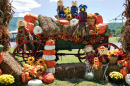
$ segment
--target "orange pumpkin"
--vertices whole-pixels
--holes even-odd
[[[33,34],[33,30],[35,26],[34,25],[33,23],[27,22],[27,26],[26,27],[31,34]]]
[[[0,68],[0,75],[2,75],[2,70]]]
[[[29,78],[29,73],[27,72],[25,72],[25,79],[27,83],[29,81],[28,76]]]
[[[3,60],[3,50],[0,54],[0,65]]]
[[[69,21],[65,19],[60,19],[56,21],[58,22],[62,25],[69,25]]]
[[[26,82],[25,73],[23,71],[22,76],[22,82],[25,83]]]
[[[51,68],[55,66],[56,65],[56,61],[49,61],[45,60],[45,64],[47,65],[47,68]]]
[[[56,51],[54,50],[43,50],[43,54],[46,55],[55,55]]]
[[[127,61],[128,65],[127,67],[128,69],[128,73],[130,73],[130,60]]]
[[[47,83],[48,84],[52,83],[54,80],[54,75],[50,73],[44,73],[42,77],[43,77],[43,82]]]
[[[47,40],[46,43],[46,45],[55,45],[55,41],[53,40]]]
[[[101,23],[103,23],[103,19],[101,15],[96,15],[96,23],[97,25]]]
[[[120,69],[120,72],[123,76],[125,80],[125,76],[128,74],[128,69],[125,67],[122,68],[124,69]]]
[[[27,13],[24,17],[24,20],[27,22],[33,23],[34,24],[37,19],[38,19],[36,15],[28,13],[28,15]]]

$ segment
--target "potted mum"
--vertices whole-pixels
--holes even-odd
[[[110,51],[108,51],[108,54],[110,58],[110,64],[116,64],[117,59],[118,61],[118,56],[119,56],[123,55],[123,51],[118,49],[114,49]]]

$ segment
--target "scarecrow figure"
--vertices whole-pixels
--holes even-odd
[[[20,20],[20,22],[19,20],[17,24],[18,26],[18,31],[16,41],[16,43],[20,43],[26,41],[27,40],[26,35],[30,34],[29,33],[28,29],[24,27],[26,27],[26,21],[22,20]]]
[[[71,10],[72,18],[77,18],[78,16],[78,12],[77,1],[72,1],[72,5]]]
[[[87,58],[90,63],[90,65],[93,65],[94,64],[95,52],[93,49],[93,46],[91,45],[86,45],[84,49],[82,50],[84,50],[86,55],[86,60]]]
[[[60,0],[57,2],[57,13],[60,19],[61,18],[67,18],[63,15],[65,14],[63,8],[64,10],[63,2],[64,1]]]
[[[78,7],[80,8],[79,17],[79,24],[83,22],[86,22],[87,15],[86,8],[87,10],[87,6],[86,5],[82,5],[82,4]]]
[[[108,54],[107,56],[108,48],[106,48],[103,46],[102,46],[98,48],[98,52],[99,54],[98,59],[99,57],[100,62],[104,63],[108,63],[109,61]]]

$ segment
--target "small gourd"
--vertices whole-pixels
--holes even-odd
[[[54,80],[54,75],[50,73],[44,73],[43,76],[43,81],[48,84],[52,83]]]
[[[120,69],[120,72],[123,76],[125,80],[125,76],[128,74],[128,69],[125,67],[122,68],[124,69]]]
[[[56,61],[49,61],[45,60],[45,64],[47,65],[47,68],[51,68],[55,66],[56,65]]]
[[[127,74],[125,78],[126,83],[129,85],[130,85],[130,74]]]
[[[28,82],[28,86],[41,86],[42,85],[42,81],[38,79],[33,79],[35,80],[31,80]]]
[[[94,74],[91,72],[86,72],[85,75],[85,79],[89,80],[93,80],[94,78]]]

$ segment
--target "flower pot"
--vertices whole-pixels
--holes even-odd
[[[108,63],[112,64],[116,64],[117,60],[118,60],[118,56],[111,56],[110,58],[110,62]]]

